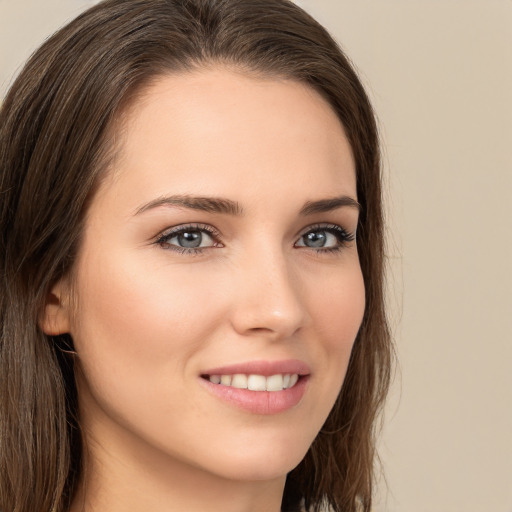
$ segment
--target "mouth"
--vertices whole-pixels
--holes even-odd
[[[310,369],[308,365],[298,360],[274,361],[256,361],[217,368],[201,373],[201,381],[207,389],[218,398],[234,407],[243,409],[251,413],[267,415],[281,413],[298,405],[306,392],[310,375]]]
[[[266,391],[273,392],[282,391],[294,387],[301,377],[297,373],[291,374],[276,374],[269,376],[254,374],[248,374],[239,373],[235,374],[223,374],[201,375],[202,378],[207,380],[212,383],[218,385],[226,386],[238,389],[247,389],[251,391]]]

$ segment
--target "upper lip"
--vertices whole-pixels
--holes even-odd
[[[265,376],[269,376],[279,374],[291,374],[306,375],[310,374],[310,367],[305,362],[295,359],[289,359],[276,361],[260,360],[244,362],[209,369],[201,373],[201,375],[223,375],[244,374],[248,375],[252,374]]]

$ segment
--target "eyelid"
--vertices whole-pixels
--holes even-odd
[[[349,230],[338,224],[330,223],[316,223],[305,228],[298,234],[299,238],[303,236],[312,231],[323,230],[330,231],[342,234],[346,236],[349,241],[353,241],[356,237],[355,231]]]
[[[301,231],[297,241],[294,245],[296,247],[304,248],[312,250],[317,253],[324,253],[335,252],[340,250],[349,243],[354,241],[356,238],[356,233],[352,232],[337,224],[329,223],[316,223],[318,224],[311,225]],[[298,241],[302,239],[307,234],[316,231],[326,231],[335,236],[338,240],[338,244],[333,247],[320,247],[316,248],[305,245],[297,245]]]
[[[168,249],[183,253],[189,253],[198,254],[207,249],[214,248],[223,247],[221,240],[221,233],[211,225],[199,223],[190,223],[188,224],[182,224],[168,228],[158,234],[154,239],[154,243],[160,245],[166,244]],[[307,248],[319,253],[333,252],[341,249],[347,244],[355,240],[355,232],[352,232],[337,224],[329,223],[318,223],[308,226],[301,231],[298,235],[297,241],[294,243],[294,247]],[[201,231],[206,233],[213,240],[214,244],[210,246],[190,248],[180,246],[168,243],[168,240],[173,238],[186,231]],[[321,230],[326,231],[334,235],[338,240],[338,244],[334,247],[320,247],[316,248],[305,245],[297,245],[299,241],[308,233]]]
[[[160,232],[155,238],[163,236],[168,236],[171,234],[179,233],[184,231],[191,230],[205,231],[211,234],[220,236],[220,233],[217,229],[210,225],[201,223],[185,223],[170,227],[169,227]]]
[[[201,231],[205,232],[218,244],[220,244],[221,233],[217,229],[210,225],[199,223],[191,223],[187,224],[182,224],[169,228],[167,228],[159,233],[155,238],[155,244],[162,244],[171,238],[187,231]],[[196,253],[207,248],[205,247],[192,248]],[[173,246],[169,246],[178,249],[187,249],[189,248],[181,248],[178,246]]]

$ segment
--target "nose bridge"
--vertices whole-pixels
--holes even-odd
[[[305,317],[304,305],[301,299],[300,285],[291,263],[281,247],[267,245],[251,252],[251,254],[244,258],[239,268],[239,273],[236,285],[239,291],[237,295],[237,302],[234,306],[233,323],[236,330],[242,333],[254,332],[272,334],[273,337],[286,337],[290,336],[303,325]]]

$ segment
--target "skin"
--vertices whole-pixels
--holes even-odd
[[[324,422],[340,390],[364,309],[364,288],[355,241],[343,241],[324,231],[327,245],[321,250],[306,246],[304,234],[313,230],[317,235],[327,223],[355,234],[359,211],[353,206],[343,206],[324,213],[299,214],[306,202],[345,196],[357,200],[354,160],[342,127],[331,107],[312,89],[292,81],[251,76],[227,68],[213,67],[161,78],[142,94],[128,110],[118,134],[121,149],[115,163],[93,199],[88,212],[82,246],[71,278],[60,281],[51,292],[42,325],[48,334],[70,332],[75,342],[80,410],[86,445],[84,477],[72,509],[99,512],[169,511],[279,512],[286,474],[300,462]],[[312,370],[305,394],[297,405],[279,414],[262,415],[243,410],[215,397],[201,383],[202,370],[253,360],[273,361],[293,358],[306,362]],[[178,195],[222,197],[238,203],[242,216],[167,205],[139,210],[162,196]],[[175,226],[212,226],[218,233],[210,238],[203,233],[203,251],[179,253],[177,237],[158,243],[159,236]]]

